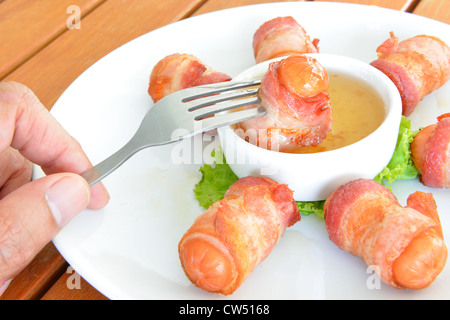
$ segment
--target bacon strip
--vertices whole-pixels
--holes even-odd
[[[411,149],[412,159],[417,169],[421,174],[421,182],[425,185],[437,188],[450,188],[450,113],[439,116],[437,123],[430,125],[418,132],[411,144]]]
[[[268,112],[266,116],[246,121],[240,123],[236,133],[250,142],[266,149],[284,152],[294,152],[303,147],[318,145],[326,136],[331,129],[332,121],[332,114],[328,90],[329,80],[325,69],[312,57],[301,55],[294,55],[282,60],[271,63],[262,81],[260,91],[261,102],[266,108]]]
[[[292,225],[301,219],[298,210],[292,196],[293,192],[285,185],[279,184],[267,178],[249,177],[241,179],[234,183],[226,193],[224,199],[214,204],[196,219],[194,223],[179,242],[179,255],[182,266],[188,278],[197,286],[207,291],[228,295],[234,292],[244,281],[257,265],[265,259],[279,240],[287,227]]]
[[[326,226],[331,240],[340,248],[362,258],[370,266],[374,266],[379,272],[380,278],[386,283],[397,288],[421,289],[429,286],[443,269],[447,259],[447,248],[443,239],[442,229],[437,210],[432,194],[419,192],[410,195],[407,207],[402,207],[394,196],[388,189],[372,180],[359,179],[348,183],[335,190],[326,201],[324,208]]]
[[[292,55],[290,54],[314,53],[318,53],[318,38],[311,41],[304,28],[291,16],[279,17],[266,22],[255,32],[253,40],[253,48],[256,61],[258,63],[278,57]]]
[[[165,57],[156,64],[151,72],[148,92],[155,103],[167,95],[185,88],[201,85],[223,82],[231,80],[231,77],[223,73],[215,71],[215,70],[207,66],[201,61],[193,55],[176,53]]]
[[[390,38],[377,48],[378,58],[370,64],[386,74],[394,83],[397,87],[402,98],[403,108],[403,115],[408,116],[413,112],[417,105],[425,96],[444,85],[450,77],[450,49],[443,41],[435,37],[424,35],[419,35],[400,42],[393,32],[390,32]]]

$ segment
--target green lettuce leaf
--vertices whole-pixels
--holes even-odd
[[[212,204],[222,199],[223,199],[225,193],[234,182],[238,180],[237,176],[226,162],[224,155],[221,149],[212,152],[211,156],[216,159],[213,165],[205,164],[199,169],[202,174],[202,179],[195,185],[194,192],[195,196],[200,205],[206,209]]]
[[[302,214],[306,216],[313,214],[317,214],[316,215],[322,218],[324,218],[324,207],[325,201],[309,201],[311,202],[296,201],[297,206],[301,214]]]
[[[411,123],[406,117],[402,116],[401,122],[399,130],[396,148],[390,161],[387,165],[374,179],[376,181],[386,186],[390,186],[395,180],[415,179],[419,173],[414,164],[411,158],[410,145],[418,130],[411,130]]]

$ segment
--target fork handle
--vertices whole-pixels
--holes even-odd
[[[141,147],[137,147],[133,140],[133,139],[116,152],[98,164],[84,172],[80,174],[88,183],[91,186],[98,182],[107,176],[123,164],[127,160],[133,155],[143,148]]]

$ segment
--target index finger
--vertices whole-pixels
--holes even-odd
[[[40,166],[46,174],[65,172],[82,173],[92,166],[78,141],[71,136],[56,120],[40,102],[34,93],[26,86],[13,82],[0,83],[0,128],[0,151],[5,150],[9,145],[18,150],[21,154],[32,162]],[[103,207],[110,199],[103,185],[99,183],[92,187],[90,208],[95,209]]]

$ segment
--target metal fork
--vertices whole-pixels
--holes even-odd
[[[91,186],[101,180],[115,170],[133,155],[144,148],[172,143],[202,132],[262,116],[266,114],[266,109],[259,104],[252,108],[230,112],[223,112],[244,106],[259,103],[258,93],[260,84],[260,79],[252,81],[242,82],[226,82],[194,87],[181,90],[171,94],[158,101],[146,114],[134,136],[120,149],[109,157],[95,166],[81,174]]]

